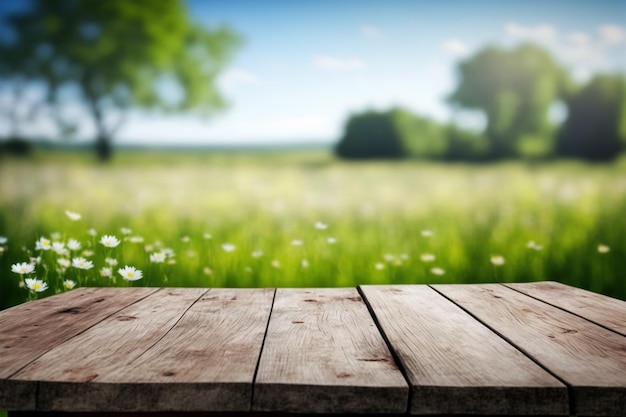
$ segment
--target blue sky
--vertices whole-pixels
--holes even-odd
[[[524,41],[534,41],[548,48],[580,81],[599,71],[626,71],[626,1],[553,1],[385,0],[188,0],[188,9],[194,20],[208,26],[226,24],[243,37],[244,43],[218,82],[231,106],[208,121],[189,117],[149,116],[135,112],[120,134],[119,142],[168,142],[204,144],[280,142],[285,143],[310,142],[331,143],[339,139],[348,114],[368,109],[386,109],[396,105],[442,120],[449,120],[452,114],[442,99],[456,86],[455,64],[488,44],[511,46]]]

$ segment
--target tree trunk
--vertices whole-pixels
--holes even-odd
[[[96,150],[97,156],[100,162],[107,162],[111,160],[112,156],[112,149],[111,138],[103,134],[99,134],[96,140]]]

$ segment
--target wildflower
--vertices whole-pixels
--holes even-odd
[[[111,235],[105,235],[100,239],[100,243],[106,247],[113,248],[119,245],[120,242],[115,236]]]
[[[203,270],[203,273],[208,276],[212,275],[213,271],[209,267],[205,267]]]
[[[328,226],[325,224],[319,221],[315,223],[315,228],[320,230],[324,230],[327,229]]]
[[[48,284],[42,281],[43,280],[27,278],[25,281],[26,287],[32,291],[37,292],[42,292],[48,289]]]
[[[383,257],[385,261],[390,262],[391,262],[395,259],[395,255],[391,254],[385,254]]]
[[[422,236],[425,237],[431,237],[433,234],[433,232],[429,230],[422,230],[421,233]]]
[[[186,243],[190,242],[190,237],[188,236],[184,236],[181,238],[181,242]]]
[[[337,242],[337,239],[333,237],[328,237],[327,239],[327,243],[329,244],[333,244]]]
[[[171,248],[164,248],[160,251],[162,252],[168,257],[173,257],[175,254],[174,250]]]
[[[81,243],[78,241],[74,239],[69,239],[67,243],[67,247],[71,250],[79,250],[81,247]]]
[[[118,269],[118,273],[122,276],[122,278],[129,281],[133,281],[138,280],[142,278],[142,271],[138,270],[134,267],[130,266],[126,266],[123,268]]]
[[[382,270],[386,267],[385,266],[384,264],[379,262],[375,264],[375,268],[378,270]]]
[[[92,268],[93,268],[93,262],[89,261],[82,257],[77,257],[72,259],[72,266],[78,269],[88,270]]]
[[[601,253],[606,253],[610,252],[610,247],[606,245],[600,244],[598,247],[598,252]]]
[[[292,240],[291,245],[294,246],[301,246],[303,243],[303,241],[301,240]]]
[[[121,229],[120,227],[120,231],[123,235],[127,235],[132,233],[132,230],[130,228],[122,227]]]
[[[1,254],[5,251],[5,247],[4,246],[0,246],[0,254]]]
[[[30,257],[29,259],[29,263],[32,265],[40,264],[41,262],[41,256],[36,256],[38,257]]]
[[[542,250],[544,248],[540,245],[539,245],[533,241],[532,240],[528,242],[527,247],[529,249],[535,250],[538,251]]]
[[[4,236],[0,236],[0,245],[3,245],[7,243],[8,242],[8,238]]]
[[[426,262],[431,262],[435,260],[436,258],[435,254],[425,253],[420,256],[421,261]]]
[[[93,228],[89,228],[91,229],[88,229],[87,233],[92,236],[95,237],[97,235],[97,231]]]
[[[63,283],[64,288],[68,290],[70,290],[74,288],[76,284],[73,280],[64,280]]]
[[[59,232],[52,232],[50,238],[51,236],[52,241],[59,241],[61,238],[61,233]]]
[[[309,263],[307,259],[302,259],[301,264],[302,268],[307,268],[309,267]]]
[[[36,250],[49,250],[52,248],[51,241],[48,239],[44,237],[42,237],[37,241],[36,242]]]
[[[91,250],[90,250],[87,249],[82,251],[82,256],[85,257],[90,257],[94,255],[94,252]]]
[[[254,250],[256,251],[253,251],[251,255],[255,258],[259,258],[259,257],[263,256],[263,251],[259,250]]]
[[[152,244],[147,244],[149,245],[145,245],[144,248],[145,252],[152,252],[154,249],[154,245]]]
[[[495,256],[491,256],[490,260],[492,264],[496,266],[500,266],[504,264],[505,262],[505,260],[503,256],[499,255],[493,255]]]
[[[11,271],[18,274],[23,275],[33,273],[35,269],[34,265],[33,265],[29,263],[24,262],[20,263],[16,263],[11,266]]]
[[[57,258],[57,263],[63,268],[67,268],[69,267],[71,263],[69,259],[65,258],[59,258],[58,260]]]
[[[132,243],[142,243],[144,242],[144,238],[140,236],[133,236],[128,238],[128,241]]]
[[[204,233],[203,236],[204,239],[207,240],[208,240],[212,239],[212,235],[208,233]]]
[[[118,263],[118,261],[117,260],[113,258],[107,258],[109,257],[105,258],[105,263],[108,265],[112,266],[116,266]]]
[[[73,221],[76,221],[80,220],[82,216],[78,213],[67,210],[66,209],[65,213],[69,219]]]
[[[435,275],[439,275],[440,276],[445,274],[445,272],[442,268],[434,267],[435,268],[431,268],[430,272]]]
[[[68,253],[68,252],[65,248],[65,244],[62,242],[52,242],[52,247],[53,251],[60,255],[64,255]]]
[[[103,277],[107,277],[111,278],[112,276],[112,269],[109,267],[102,267],[100,271],[100,275]]]
[[[155,252],[150,255],[150,261],[156,263],[163,263],[165,260],[166,259],[166,255],[162,252]]]
[[[222,249],[227,252],[231,252],[235,250],[236,246],[232,244],[228,243],[224,243],[226,244],[222,244]]]
[[[278,260],[274,260],[271,262],[271,266],[277,269],[281,268],[280,267],[280,262]]]

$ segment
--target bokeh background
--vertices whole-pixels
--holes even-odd
[[[85,285],[220,286],[347,286],[382,283],[502,282],[554,280],[626,299],[626,23],[626,4],[622,1],[440,1],[338,1],[11,0],[0,3],[0,308]],[[128,265],[141,271],[141,278],[132,282],[118,270]]]

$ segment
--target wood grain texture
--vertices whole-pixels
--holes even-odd
[[[406,412],[408,400],[408,387],[360,296],[355,288],[335,289],[278,289],[254,388],[253,410],[268,412],[331,413],[397,413]]]
[[[518,291],[573,313],[602,326],[608,328],[626,336],[626,301],[621,300],[609,297],[582,289],[555,282],[535,282],[531,283],[503,284]]]
[[[416,414],[496,414],[567,415],[569,410],[566,387],[516,349],[455,305],[427,286],[421,285],[402,285],[398,286],[364,286],[360,287],[382,330],[393,347],[410,381],[412,394],[410,412]]]
[[[17,410],[33,410],[35,405],[36,386],[33,382],[9,380],[8,378],[49,350],[87,329],[114,313],[156,291],[154,288],[134,288],[130,289],[112,288],[80,288],[72,291],[32,302],[25,303],[0,312],[0,409]]]
[[[123,311],[123,316],[136,316],[139,321],[143,311],[147,314],[148,323],[118,334],[124,340],[123,347],[104,361],[95,372],[99,374],[87,383],[73,383],[65,381],[61,383],[41,382],[38,404],[41,410],[128,412],[197,411],[250,411],[253,378],[270,314],[274,289],[212,289],[192,304],[205,290],[197,289],[168,289],[180,294],[172,298],[172,306],[177,312],[171,316],[181,315],[182,306],[190,307],[175,324],[168,322],[164,327],[170,327],[166,333],[148,331],[145,326],[150,326],[151,316],[161,317],[165,313],[144,308],[140,311]],[[99,336],[111,333],[102,331]]]
[[[478,319],[493,329],[568,384],[573,394],[573,409],[570,414],[585,415],[626,415],[626,337],[601,327],[582,318],[532,298],[499,284],[479,285],[435,285],[434,288],[467,310]]]

